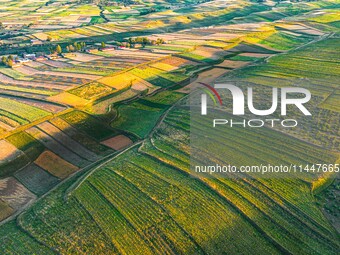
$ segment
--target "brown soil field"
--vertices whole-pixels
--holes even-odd
[[[55,139],[44,132],[35,127],[34,127],[27,129],[26,132],[31,135],[35,138],[39,140],[44,146],[55,153],[61,157],[65,160],[77,166],[82,167],[88,164],[89,162],[85,159],[76,154],[55,140]]]
[[[221,68],[214,68],[207,71],[200,73],[197,79],[188,85],[176,91],[184,93],[190,93],[191,89],[192,89],[199,85],[198,81],[199,82],[203,82],[204,83],[211,84],[219,77],[220,77],[231,70]]]
[[[177,57],[172,57],[165,59],[159,62],[161,63],[168,64],[173,66],[180,67],[186,65],[196,65],[198,64],[194,62],[189,60]]]
[[[35,199],[36,196],[27,189],[19,182],[14,178],[12,177],[8,177],[10,178],[1,179],[0,182],[0,199],[5,202],[12,208],[16,210],[17,210],[28,203],[32,200]]]
[[[243,61],[237,61],[229,60],[225,60],[220,64],[216,65],[216,67],[224,67],[231,68],[233,69],[242,67],[247,65],[251,62]]]
[[[16,148],[16,147],[5,140],[0,140],[0,164],[6,162],[10,161],[14,159],[23,154],[24,153]]]
[[[58,128],[48,122],[44,122],[38,125],[39,129],[40,129],[51,136],[60,143],[70,150],[84,157],[90,161],[96,161],[98,157],[97,156],[96,154],[90,151],[80,144],[72,139],[72,138],[68,136]]]
[[[52,60],[44,60],[43,63],[50,66],[60,68],[66,67],[70,67],[73,65],[64,62]]]
[[[72,60],[83,62],[86,62],[101,59],[105,57],[94,55],[82,53],[68,53],[70,54],[66,54],[66,58],[68,58]]]
[[[215,59],[218,59],[223,56],[228,54],[229,53],[223,50],[207,47],[199,47],[191,53],[199,55],[206,57],[207,58]]]
[[[106,140],[102,142],[101,143],[115,150],[120,150],[124,148],[125,148],[133,143],[131,139],[123,135],[119,135],[112,138]]]
[[[45,151],[35,160],[35,164],[44,169],[53,175],[61,179],[63,179],[67,177],[71,174],[79,170],[79,168],[64,160],[55,154],[50,151]]]
[[[0,201],[0,221],[1,221],[5,219],[11,215],[12,215],[14,211],[8,204],[1,200]]]
[[[68,88],[70,86],[56,85],[52,83],[43,83],[31,81],[26,81],[16,80],[7,76],[3,74],[0,74],[0,78],[1,82],[10,84],[19,85],[26,87],[37,87],[49,89],[53,89],[64,90]]]
[[[70,77],[84,79],[95,80],[100,78],[103,76],[87,74],[75,73],[64,72],[52,71],[42,71],[26,66],[15,67],[14,69],[26,75],[33,75],[37,74],[48,75],[58,76],[65,77]]]
[[[13,69],[26,75],[34,75],[42,72],[31,67],[25,66],[19,66],[21,67],[17,67],[13,68]]]
[[[238,55],[242,56],[251,57],[262,58],[271,56],[274,54],[270,54],[254,53],[242,53]]]
[[[101,78],[102,76],[86,74],[76,73],[61,72],[47,71],[41,71],[43,72],[39,72],[39,74],[43,74],[50,75],[66,77],[70,77],[84,79],[95,80]]]
[[[31,62],[24,63],[24,65],[34,68],[40,67],[45,65],[41,62],[33,61],[29,61]]]

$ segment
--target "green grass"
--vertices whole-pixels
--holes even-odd
[[[301,37],[291,35],[283,32],[278,32],[261,41],[260,44],[266,45],[272,48],[280,50],[287,50],[291,49],[308,42],[312,40],[313,39],[309,37],[299,36]]]
[[[151,96],[146,98],[145,101],[151,102],[154,103],[158,103],[166,105],[171,105],[178,101],[178,100],[184,96],[184,94],[172,91],[163,91]]]
[[[310,20],[321,23],[328,23],[335,22],[340,20],[339,17],[339,13],[338,11],[334,13],[327,13],[316,17],[310,18]]]
[[[15,221],[11,221],[1,226],[0,231],[0,235],[7,238],[2,239],[1,243],[2,253],[5,254],[26,254],[47,255],[53,255],[54,253],[43,245],[39,243],[26,233],[22,232],[18,226],[17,226]]]
[[[178,72],[166,72],[162,70],[155,68],[149,67],[145,67],[147,68],[134,68],[131,72],[135,75],[141,78],[146,80],[152,84],[156,86],[165,87],[176,85],[176,83],[180,83],[189,78],[189,77]]]
[[[246,56],[236,55],[238,56],[234,56],[230,58],[227,59],[238,61],[255,61],[259,59],[260,58]]]
[[[173,104],[185,95],[180,93],[169,91],[164,91],[152,96],[146,97],[135,102],[130,105],[122,105],[118,107],[118,118],[112,122],[112,126],[117,129],[130,132],[139,137],[142,138],[146,137],[154,127],[162,114]]]
[[[196,61],[205,61],[206,59],[206,57],[196,54],[192,53],[184,53],[180,55]]]
[[[103,23],[106,21],[100,16],[93,16],[91,19],[90,23],[93,24]]]
[[[340,99],[340,94],[339,92],[337,93],[331,94],[326,100],[322,102],[319,106],[325,109],[330,109],[328,110],[340,112],[340,104],[339,106]]]
[[[119,114],[118,119],[113,121],[112,126],[113,128],[126,131],[132,133],[137,136],[141,138],[145,137],[152,129],[155,126],[163,111],[162,109],[157,109],[148,107],[143,105],[138,105],[136,104],[131,106],[129,105],[123,105],[118,108]]]

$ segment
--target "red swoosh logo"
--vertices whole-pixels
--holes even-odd
[[[222,107],[222,101],[220,96],[216,90],[216,89],[209,85],[201,82],[197,82],[200,84],[210,89],[216,96],[217,97],[220,104]]]

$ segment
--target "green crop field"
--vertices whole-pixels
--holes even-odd
[[[340,160],[339,122],[340,118],[339,59],[340,45],[339,0],[300,1],[210,0],[111,0],[44,0],[14,1],[0,0],[0,255],[155,255],[268,255],[338,255],[340,248],[340,225],[338,165]],[[299,105],[289,102],[284,113],[284,87],[310,90],[311,98],[302,104],[312,115],[303,114]],[[233,105],[242,110],[242,97],[227,89],[211,89],[220,83],[237,86],[244,94],[244,115],[233,114]],[[288,173],[262,173],[263,167],[289,167]],[[236,168],[236,172],[208,173],[216,166]],[[271,115],[253,114],[250,101],[257,110],[276,109]],[[199,110],[204,107],[203,93],[208,95],[207,117]],[[300,99],[304,93],[288,92],[287,99]],[[227,124],[214,126],[209,118],[227,120]],[[297,126],[286,127],[281,120],[295,121]],[[265,122],[263,127],[250,126],[250,121]],[[277,90],[278,104],[273,100]],[[320,163],[322,171],[314,171]],[[247,166],[249,171],[237,171]]]
[[[184,95],[180,93],[164,91],[157,94],[146,99],[141,99],[134,103],[130,105],[124,105],[118,106],[117,110],[118,114],[116,119],[113,121],[112,126],[116,129],[127,131],[143,139],[155,126],[157,122],[161,116],[168,108],[182,97]]]
[[[36,140],[31,136],[25,132],[21,132],[14,134],[6,138],[6,140],[25,153],[27,157],[31,159],[31,160],[35,160],[44,149],[44,146]]]
[[[279,254],[283,252],[306,254],[311,251],[321,254],[333,254],[339,247],[335,234],[314,203],[310,190],[310,184],[298,179],[294,180],[216,179],[192,179],[188,172],[189,115],[185,109],[175,108],[169,114],[151,140],[146,142],[138,149],[132,149],[99,169],[67,196],[67,203],[63,203],[66,184],[41,201],[21,217],[20,227],[29,232],[35,239],[50,247],[57,247],[59,253],[78,252],[105,254],[110,251],[121,253],[149,254],[162,253],[191,254],[218,253],[239,254],[236,248],[241,246],[243,252]],[[275,131],[265,130],[260,132],[265,137],[275,136],[277,143],[271,145],[275,155],[289,161],[295,160],[282,147],[280,139],[286,140],[285,136]],[[286,144],[297,143],[294,155],[312,160],[305,152],[316,149],[306,143],[289,140]],[[229,135],[240,143],[249,143],[249,136],[239,131],[237,136]],[[255,150],[247,146],[239,148],[245,159]],[[320,151],[309,155],[318,155],[325,160],[326,152]],[[211,148],[205,148],[201,153],[213,152]],[[58,224],[58,232],[50,228]],[[62,236],[68,235],[67,243]],[[230,154],[230,160],[235,157]]]
[[[61,118],[71,125],[89,136],[94,138],[97,140],[102,140],[116,134],[116,131],[115,131],[107,126],[103,125],[100,121],[92,116],[80,111],[74,111],[61,116]]]

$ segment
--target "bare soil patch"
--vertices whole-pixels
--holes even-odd
[[[0,180],[0,199],[5,202],[12,208],[16,210],[20,209],[22,207],[28,203],[32,200],[35,199],[35,195],[32,193],[13,177],[11,177]]]
[[[100,143],[107,146],[115,150],[120,150],[132,144],[133,143],[131,139],[124,135],[119,135],[112,138],[106,140]]]
[[[35,164],[44,169],[53,175],[61,179],[63,179],[67,177],[71,174],[79,170],[79,168],[66,161],[50,151],[45,151],[36,159]]]

